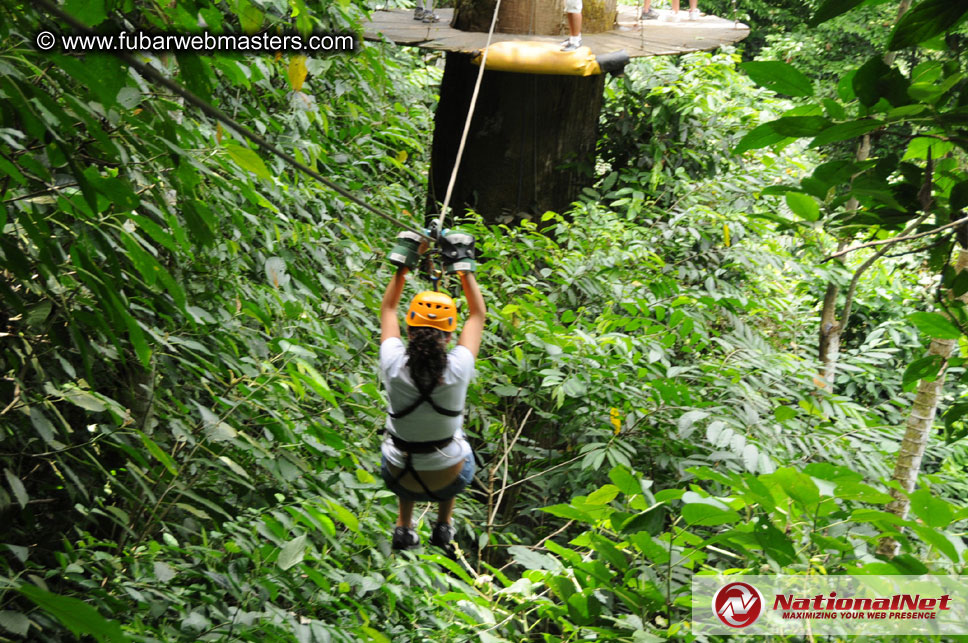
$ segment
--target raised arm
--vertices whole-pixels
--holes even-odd
[[[408,271],[406,267],[400,266],[387,286],[382,300],[380,316],[381,326],[381,343],[392,337],[400,337],[400,328],[397,310],[405,282],[405,277]]]
[[[468,349],[474,357],[478,356],[486,315],[486,306],[482,295],[473,272],[460,272],[461,283],[468,303],[468,315],[464,323],[458,344]]]

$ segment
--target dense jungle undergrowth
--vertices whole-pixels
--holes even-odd
[[[475,383],[469,393],[466,429],[485,466],[457,506],[459,562],[429,548],[393,555],[388,544],[397,505],[377,474],[385,404],[376,373],[379,301],[391,271],[385,257],[397,229],[302,176],[110,56],[38,52],[30,44],[38,29],[63,27],[30,3],[0,4],[0,298],[0,469],[0,640],[197,641],[653,641],[692,635],[689,584],[695,573],[965,573],[966,494],[962,316],[943,317],[940,275],[956,240],[948,234],[926,252],[895,252],[862,273],[833,388],[818,379],[817,333],[827,283],[846,284],[874,249],[823,263],[846,234],[826,218],[843,205],[843,168],[826,201],[812,192],[847,136],[819,145],[799,140],[858,97],[819,90],[826,112],[751,81],[734,50],[637,61],[607,83],[595,182],[568,213],[551,213],[517,227],[489,226],[473,215],[454,223],[478,237],[481,283],[490,311]],[[142,56],[149,64],[386,212],[420,221],[441,60],[433,54],[369,43],[353,54],[306,58],[290,55]],[[175,30],[292,26],[330,31],[356,30],[367,8],[349,1],[310,7],[301,0],[155,3],[68,0],[62,7],[90,25],[124,19],[127,27]],[[929,444],[907,519],[885,511],[904,425],[918,380],[938,378],[943,363],[924,356],[929,339],[953,328],[959,340],[940,407],[962,410],[942,419]],[[898,187],[890,205],[905,206],[904,179],[919,185],[937,171],[937,202],[954,205],[963,151],[924,144],[880,177]],[[748,137],[773,122],[788,124],[760,146]],[[882,239],[904,226],[882,224],[856,239]],[[884,535],[900,543],[894,557],[875,553]],[[418,276],[407,286],[407,298],[427,284]],[[420,513],[419,530],[427,541],[429,516]],[[869,183],[877,205],[888,200]]]

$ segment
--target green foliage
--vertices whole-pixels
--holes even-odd
[[[543,509],[579,523],[578,533],[564,545],[549,539],[541,549],[511,548],[514,561],[526,570],[503,596],[514,596],[522,607],[556,624],[545,640],[560,641],[595,635],[605,640],[645,640],[686,635],[691,618],[690,575],[720,568],[758,573],[813,574],[918,574],[964,568],[966,547],[960,539],[944,531],[953,521],[968,517],[968,513],[922,489],[910,494],[915,520],[902,520],[879,508],[893,499],[884,489],[863,483],[860,475],[843,466],[815,462],[801,469],[785,467],[768,474],[728,473],[700,466],[689,471],[705,484],[651,493],[651,482],[622,466],[614,468],[609,474],[626,482],[601,496],[606,486],[588,496],[577,496],[568,504]],[[901,537],[905,552],[888,562],[873,555],[878,541],[883,536]],[[636,519],[662,509],[674,518],[651,529],[641,529]],[[914,558],[919,543],[902,536],[899,527],[910,527],[930,552],[927,558]]]

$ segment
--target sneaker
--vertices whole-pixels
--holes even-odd
[[[456,529],[452,525],[445,523],[434,523],[432,535],[430,541],[431,544],[444,550],[445,555],[453,559],[456,555],[453,539],[456,533]]]
[[[432,11],[425,11],[422,21],[426,24],[436,23],[440,21],[439,16]]]
[[[425,11],[421,6],[416,7],[414,12],[413,19],[417,21],[422,21],[424,17]]]
[[[681,19],[680,12],[673,12],[667,16],[667,22],[675,23],[679,23]]]
[[[641,12],[639,19],[642,20],[655,20],[659,18],[659,13],[655,10],[650,8],[647,12],[645,11]]]
[[[564,52],[572,51],[576,50],[582,46],[581,40],[580,36],[577,41],[578,42],[574,42],[569,39],[565,41],[560,50]]]
[[[419,545],[420,539],[416,531],[411,528],[397,526],[393,532],[392,541],[392,549],[397,550],[407,550],[415,548]]]
[[[688,16],[688,20],[693,21],[697,20],[700,15],[700,13],[697,8],[693,10],[690,10]]]

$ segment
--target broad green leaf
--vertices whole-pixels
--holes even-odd
[[[359,521],[356,515],[341,505],[333,501],[327,501],[327,505],[337,519],[353,532],[359,532]]]
[[[959,402],[954,404],[944,413],[945,429],[945,440],[946,444],[951,444],[968,436],[968,424],[963,419],[968,413],[968,402]]]
[[[611,520],[614,528],[620,533],[626,534],[631,533],[636,533],[640,531],[646,531],[651,534],[655,535],[660,532],[667,512],[663,509],[666,505],[660,503],[648,508],[647,510],[639,514],[627,517],[616,526],[615,514],[612,515]]]
[[[610,480],[617,486],[620,491],[628,496],[630,496],[642,493],[642,490],[638,480],[632,472],[625,466],[619,465],[610,470],[609,475]]]
[[[948,534],[930,527],[915,524],[910,527],[919,537],[925,543],[937,549],[955,563],[961,563],[958,550],[952,542]]]
[[[803,506],[806,510],[813,510],[820,500],[820,494],[815,482],[807,475],[790,467],[784,467],[772,474],[763,478],[779,483],[785,493]]]
[[[835,488],[834,493],[835,497],[847,500],[854,500],[877,504],[886,504],[894,500],[890,495],[865,484],[854,481],[846,481],[841,483]]]
[[[778,61],[752,61],[743,63],[739,65],[750,77],[757,84],[777,92],[791,96],[802,97],[813,95],[813,87],[811,81],[801,72],[794,67],[786,63]]]
[[[777,421],[784,422],[797,416],[798,413],[796,409],[788,406],[778,406],[773,413]]]
[[[968,208],[968,180],[962,181],[952,187],[949,196],[949,203],[952,211],[957,212]]]
[[[852,77],[852,86],[854,92],[863,105],[870,107],[875,106],[881,98],[885,98],[895,107],[912,102],[907,94],[909,82],[896,68],[888,67],[883,61],[881,55],[873,57],[860,67]]]
[[[231,471],[244,478],[249,478],[249,474],[237,463],[233,460],[227,456],[222,455],[218,456],[218,460],[224,463]]]
[[[830,127],[831,123],[827,118],[820,116],[785,116],[781,118],[773,121],[770,124],[776,132],[786,137],[811,137],[816,136]]]
[[[262,26],[264,19],[264,13],[249,0],[237,0],[235,12],[239,19],[243,32],[250,35],[258,33]]]
[[[693,526],[712,526],[737,522],[742,519],[738,512],[728,509],[723,509],[709,504],[701,503],[690,503],[682,506],[681,513],[687,524]]]
[[[162,449],[147,435],[139,431],[143,443],[146,449],[174,476],[178,475],[177,467],[171,457]]]
[[[911,509],[927,526],[938,529],[945,529],[954,519],[956,508],[950,503],[940,498],[933,496],[928,489],[923,488],[915,491],[909,495],[911,503]]]
[[[746,134],[740,141],[733,150],[733,154],[741,154],[747,151],[767,147],[787,140],[789,138],[778,133],[772,125],[772,123],[765,123],[758,126]]]
[[[54,437],[55,431],[54,427],[41,410],[36,407],[31,407],[29,414],[32,424],[45,443],[52,446],[60,444]]]
[[[794,214],[807,221],[817,221],[820,215],[819,206],[814,198],[806,194],[791,191],[786,193],[785,200],[787,205]]]
[[[278,566],[283,570],[287,570],[302,561],[305,553],[307,536],[303,534],[286,543],[282,548],[276,561]]]
[[[26,636],[30,625],[30,621],[27,616],[19,612],[8,610],[2,610],[0,613],[0,626],[9,632],[18,636],[22,637]]]
[[[817,479],[831,481],[839,484],[845,482],[861,482],[863,479],[863,475],[847,467],[824,462],[816,462],[808,464],[803,470],[803,473]]]
[[[665,489],[655,493],[655,498],[657,502],[666,502],[671,500],[680,499],[684,494],[686,490],[673,488],[671,489]]]
[[[232,143],[225,143],[223,146],[228,154],[239,166],[248,171],[263,179],[271,180],[273,177],[258,153],[248,148]]]
[[[956,148],[953,142],[932,137],[920,136],[912,139],[909,144],[902,160],[919,159],[927,159],[929,155],[934,159],[941,159]]]
[[[128,640],[117,621],[105,619],[94,607],[78,599],[52,593],[30,584],[23,584],[17,590],[36,604],[43,610],[55,618],[75,635],[90,635],[100,642],[120,643]]]
[[[591,523],[595,521],[589,514],[568,504],[559,504],[540,508],[540,510],[559,517],[584,523]]]
[[[888,45],[889,49],[896,50],[916,45],[934,36],[945,32],[962,22],[968,13],[968,4],[962,0],[923,0],[908,11],[898,21],[891,35]]]
[[[176,577],[177,573],[173,568],[163,561],[155,561],[153,565],[153,571],[156,578],[165,584]]]
[[[607,504],[616,498],[620,490],[617,486],[611,484],[607,484],[597,490],[589,495],[586,500],[586,504],[597,505],[602,505]]]
[[[93,27],[104,21],[107,17],[105,6],[105,0],[67,0],[63,7],[64,11],[75,18],[91,27]]]
[[[873,119],[862,119],[860,120],[837,124],[830,127],[824,130],[811,141],[810,147],[816,147],[857,137],[875,130],[883,126],[883,122]]]
[[[686,435],[692,431],[690,431],[695,423],[708,417],[709,415],[708,411],[698,410],[689,410],[678,418],[677,423],[680,437]]]
[[[899,525],[907,525],[909,523],[892,513],[884,511],[871,509],[856,509],[850,515],[850,520],[857,522],[886,522]]]
[[[825,0],[817,10],[807,24],[811,27],[815,27],[820,24],[847,12],[863,3],[866,0]]]
[[[942,314],[935,312],[917,312],[908,316],[908,320],[922,333],[929,337],[941,339],[957,339],[961,337],[961,330]]]
[[[623,571],[628,568],[628,562],[624,555],[621,553],[614,543],[601,535],[596,533],[590,534],[591,546],[598,554],[614,568]]]
[[[542,554],[527,547],[519,545],[513,545],[508,548],[508,553],[520,564],[528,569],[540,569],[555,570],[561,567],[560,563],[547,554]]]
[[[905,370],[902,377],[902,387],[907,391],[914,390],[918,382],[923,379],[930,381],[934,381],[945,363],[944,357],[938,355],[930,355],[913,361]]]
[[[106,410],[107,406],[98,398],[89,392],[74,386],[67,386],[62,392],[64,398],[77,406],[93,412],[101,412]]]
[[[4,471],[7,482],[13,492],[15,497],[22,508],[26,508],[29,501],[29,497],[23,483],[17,475],[8,468],[4,470]]]
[[[782,566],[790,565],[797,562],[798,558],[790,538],[767,518],[760,516],[753,528],[753,535],[764,552]]]

